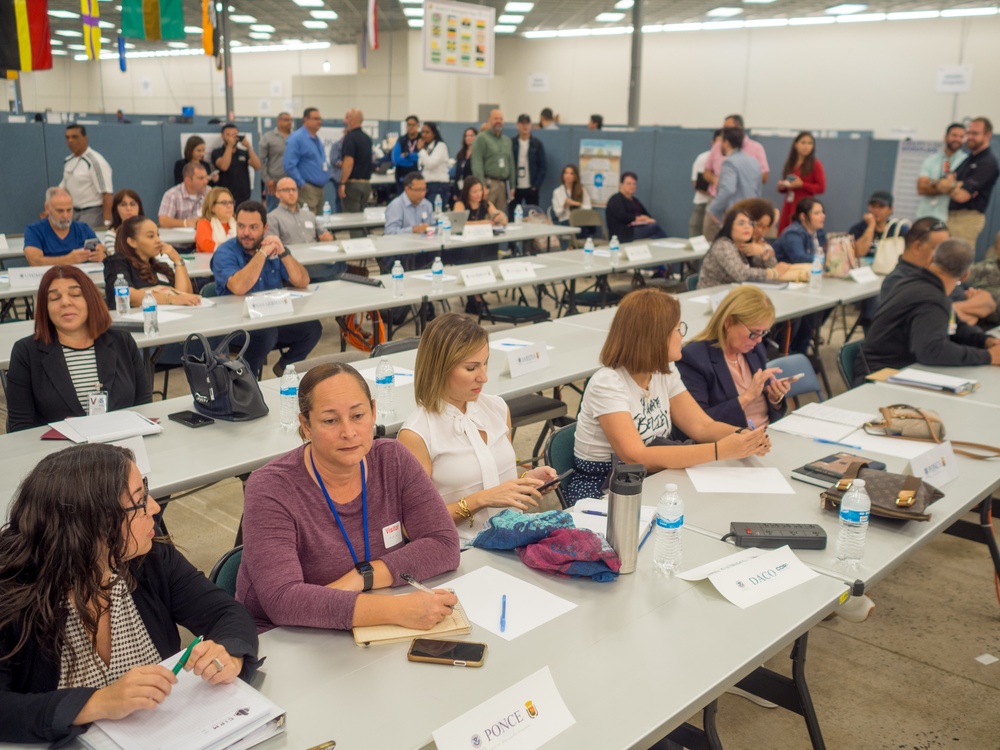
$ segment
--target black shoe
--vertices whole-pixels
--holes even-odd
[[[272,370],[277,378],[281,378],[283,375],[286,368],[280,360],[273,366]]]
[[[465,312],[469,314],[478,315],[481,309],[481,305],[479,301],[473,297],[469,297],[466,304],[465,308]]]

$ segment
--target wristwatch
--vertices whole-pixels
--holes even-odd
[[[282,259],[290,255],[291,255],[291,251],[287,249],[286,249],[276,257],[280,259]]]
[[[374,571],[373,567],[369,561],[367,560],[356,563],[355,567],[357,571],[363,578],[363,592],[370,591],[373,587],[373,581]]]

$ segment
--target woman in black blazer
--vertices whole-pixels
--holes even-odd
[[[8,408],[7,432],[12,432],[40,426],[72,416],[86,416],[87,393],[99,390],[108,393],[107,410],[124,409],[151,401],[151,389],[142,357],[130,334],[110,329],[111,318],[100,292],[83,271],[69,264],[52,267],[42,278],[37,299],[34,336],[22,339],[13,346],[8,374],[7,398]]]
[[[755,286],[743,285],[732,290],[721,302],[704,330],[682,348],[682,358],[677,363],[682,379],[690,394],[712,419],[740,427],[758,428],[783,417],[786,407],[785,396],[790,386],[789,380],[774,377],[781,372],[779,368],[768,368],[765,346],[760,342],[775,320],[774,305],[764,292]]]

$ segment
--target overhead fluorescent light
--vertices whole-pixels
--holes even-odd
[[[228,17],[230,21],[235,23],[248,24],[253,24],[257,23],[257,18],[253,16],[244,14],[235,14]]]
[[[554,30],[538,30],[525,32],[522,35],[526,38],[533,38],[537,39],[542,38],[553,38],[557,36],[557,32]]]
[[[941,15],[940,11],[934,10],[928,10],[926,11],[892,12],[887,14],[887,19],[891,21],[912,20],[920,20],[937,18]]]
[[[678,23],[674,24],[664,24],[661,29],[664,32],[677,32],[701,30],[703,24],[699,23]]]
[[[399,0],[400,3],[405,4],[418,4],[422,5],[423,4],[423,0]]]
[[[503,33],[507,34],[514,33],[517,28],[515,25],[503,24],[498,24],[494,26],[494,31],[497,33]]]
[[[748,20],[744,23],[746,28],[783,27],[789,25],[789,19],[785,18],[772,18],[770,19],[764,19]]]
[[[63,46],[65,44],[63,41],[56,39],[50,39],[50,43],[53,45]]]
[[[182,42],[172,41],[167,43],[168,47],[176,49],[185,49],[189,47],[188,43]]]
[[[186,34],[199,35],[203,34],[203,30],[202,27],[196,26],[185,26],[184,30]]]
[[[319,49],[328,49],[332,44],[327,41],[321,42],[307,42],[295,44],[278,43],[247,45],[240,44],[238,49],[232,49],[233,53],[245,54],[250,53],[262,53],[296,51]],[[140,58],[174,57],[203,55],[203,49],[199,48],[142,50],[129,53],[128,57],[133,59]],[[100,60],[117,60],[119,56],[116,49],[104,49],[101,53]],[[86,54],[76,54],[73,59],[80,61],[88,60]],[[236,46],[238,41],[232,40],[231,45]],[[54,49],[54,53],[63,51]],[[127,50],[132,45],[126,45]]]
[[[275,27],[269,24],[254,24],[250,26],[251,30],[256,32],[271,33],[275,32]]]
[[[596,36],[632,34],[633,26],[621,26],[619,27],[602,27],[590,29],[591,35]]]
[[[831,17],[816,16],[818,17],[802,17],[789,19],[789,26],[822,25],[831,24],[836,22],[836,18]]]
[[[330,25],[326,22],[321,20],[303,20],[302,25],[306,28],[313,29],[317,30],[328,29]]]
[[[504,12],[513,13],[528,13],[534,8],[534,2],[507,2],[504,8]]]
[[[578,28],[576,29],[562,29],[557,32],[557,37],[576,37],[591,36],[591,29],[587,28]]]
[[[845,16],[840,16],[836,19],[838,23],[858,23],[882,21],[886,20],[886,13],[873,13],[871,14],[864,14]]]
[[[631,9],[634,5],[634,0],[618,0],[613,7],[619,10],[627,10]]]
[[[497,20],[498,24],[518,24],[524,21],[524,15],[508,14],[502,14]]]
[[[729,6],[720,6],[707,11],[706,15],[709,17],[718,18],[726,18],[735,16],[743,13],[743,9]]]
[[[745,4],[769,4],[775,2],[775,0],[741,0]]]
[[[744,28],[745,22],[741,20],[732,20],[728,21],[706,22],[701,24],[702,30],[728,30]]]
[[[98,23],[98,27],[107,29],[110,28],[112,29],[115,28],[115,25],[107,21],[101,20]]]
[[[848,15],[860,13],[867,10],[868,6],[865,4],[859,4],[845,3],[827,8],[824,12],[828,15]]]
[[[986,16],[996,15],[999,10],[995,7],[989,7],[987,8],[965,8],[942,10],[940,16],[944,17]]]
[[[51,54],[55,56],[67,56],[69,53],[65,50],[53,50],[52,49]]]
[[[296,5],[300,7],[313,8],[322,8],[324,4],[323,0],[292,0]]]
[[[403,11],[404,15],[410,18],[422,18],[424,15],[424,8],[404,8]]]
[[[649,25],[643,25],[641,28],[642,33],[659,33],[663,31],[663,26],[660,24],[653,24]]]
[[[76,19],[80,17],[79,14],[71,11],[61,10],[49,10],[48,15],[55,18],[68,19]]]
[[[83,35],[81,31],[74,30],[68,29],[58,29],[54,31],[55,34],[68,37],[82,37]]]
[[[237,39],[231,39],[229,43],[231,47],[243,46],[243,42]],[[125,46],[128,47],[128,45]]]
[[[268,40],[272,37],[270,33],[262,32],[249,32],[248,36],[253,39],[262,40]]]
[[[622,12],[602,12],[596,16],[595,21],[605,23],[619,22],[623,20],[626,14]]]
[[[310,15],[314,18],[322,20],[337,20],[339,17],[336,11],[330,10],[315,10],[310,12]]]
[[[78,44],[72,44],[74,45],[69,45],[68,44],[67,49],[74,50],[86,50],[86,46]]]
[[[413,18],[408,19],[408,24],[410,28],[423,28],[424,22],[422,18],[421,19]]]

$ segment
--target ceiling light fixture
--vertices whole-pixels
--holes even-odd
[[[505,34],[514,33],[517,28],[515,25],[499,24],[493,27],[496,33],[501,33]]]
[[[534,8],[534,2],[507,2],[504,8],[504,12],[513,13],[528,13]]]
[[[497,20],[497,24],[518,24],[524,21],[524,15],[506,14],[501,14]]]
[[[627,10],[631,9],[634,5],[634,0],[619,0],[615,3],[614,8],[620,10]]]
[[[838,16],[835,20],[839,23],[860,23],[882,21],[886,20],[886,13],[872,13],[870,14],[864,14],[845,16]]]
[[[860,13],[867,10],[868,6],[865,4],[859,4],[845,3],[827,8],[824,12],[828,15],[848,15]]]
[[[603,23],[608,23],[619,22],[623,20],[626,14],[622,12],[602,12],[596,16],[595,21]]]
[[[941,17],[955,17],[978,16],[983,16],[996,15],[999,10],[995,7],[988,7],[984,8],[965,8],[942,10]]]
[[[310,12],[310,15],[314,18],[322,20],[337,20],[339,17],[335,10],[315,10]]]
[[[269,24],[254,24],[250,26],[250,30],[257,32],[272,33],[276,31],[275,27]]]
[[[315,8],[322,8],[324,5],[323,0],[292,0],[296,5],[300,7]]]
[[[423,28],[424,24],[423,19],[412,18],[408,19],[409,28]]]
[[[822,25],[831,24],[836,22],[836,18],[827,16],[825,17],[820,16],[816,17],[802,17],[789,19],[789,26]]]
[[[741,8],[726,6],[721,6],[707,11],[706,16],[714,18],[726,18],[735,16],[743,13],[743,9]]]
[[[732,20],[728,21],[719,21],[702,23],[701,28],[708,31],[715,30],[731,30],[744,28],[745,22],[741,20]]]
[[[69,37],[82,37],[82,32],[76,30],[62,29],[57,29],[54,33],[58,35]]]
[[[771,18],[769,19],[762,19],[748,20],[744,23],[746,28],[782,27],[789,25],[789,19],[785,18]]]
[[[934,10],[928,10],[925,11],[891,12],[887,14],[887,20],[893,21],[912,20],[920,20],[937,18],[941,15],[940,11]]]
[[[71,11],[59,10],[49,10],[48,15],[55,18],[66,19],[76,19],[80,17],[79,14]]]
[[[302,25],[306,28],[320,30],[329,28],[329,24],[327,22],[320,20],[303,20]]]
[[[235,14],[228,17],[230,21],[235,23],[246,24],[253,24],[257,23],[257,18],[253,16],[244,14]]]
[[[404,8],[403,11],[404,15],[410,18],[422,18],[424,15],[424,8]]]
[[[262,40],[268,40],[272,37],[270,33],[260,32],[249,32],[248,36],[253,39]]]

